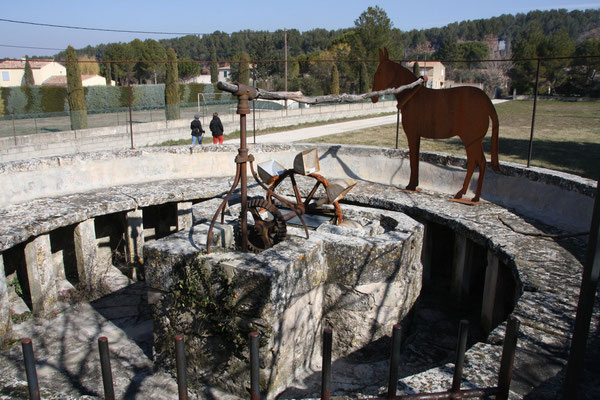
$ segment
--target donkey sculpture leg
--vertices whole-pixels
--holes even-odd
[[[467,171],[463,185],[460,191],[455,195],[454,199],[460,199],[466,193],[474,171],[476,166],[479,168],[479,174],[476,193],[471,202],[478,202],[480,198],[486,166],[486,161],[482,146],[482,139],[466,147],[467,159]]]
[[[408,145],[409,149],[410,171],[410,177],[408,185],[406,186],[406,190],[411,191],[415,191],[419,183],[419,165],[420,143],[420,136],[416,135],[407,136]]]

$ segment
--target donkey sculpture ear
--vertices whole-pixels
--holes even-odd
[[[379,59],[380,62],[384,61],[384,54],[382,50],[383,49],[378,49]]]
[[[384,47],[384,55],[385,59],[389,60],[389,55],[388,51],[386,47]]]

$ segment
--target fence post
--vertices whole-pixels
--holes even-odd
[[[532,154],[532,150],[534,130],[535,118],[536,112],[536,108],[538,93],[539,74],[540,68],[541,59],[539,57],[537,60],[536,78],[534,92],[534,100],[532,116],[531,128],[529,146],[528,151],[527,168],[529,168]]]
[[[400,324],[396,324],[393,326],[392,347],[392,351],[390,363],[388,386],[387,399],[393,399],[396,397],[398,376],[398,371],[400,358],[401,342],[401,329],[402,329]]]
[[[321,400],[329,400],[331,391],[331,369],[332,347],[332,330],[329,328],[325,328],[323,331],[323,350],[322,373],[322,377]]]
[[[177,379],[179,400],[187,400],[188,396],[187,395],[186,370],[184,336],[180,334],[175,336],[176,358]]]
[[[101,369],[105,398],[105,400],[114,400],[115,398],[110,360],[108,343],[108,339],[103,336],[98,339],[99,353],[100,357]]]
[[[507,322],[504,342],[498,379],[498,393],[496,397],[497,400],[507,400],[509,396],[510,383],[512,378],[514,359],[517,342],[519,327],[520,323],[518,319],[512,315],[510,315]]]
[[[22,340],[22,350],[24,358],[25,367],[28,384],[29,393],[30,399],[35,400],[40,400],[40,395],[34,356],[32,342],[30,338],[26,338]]]
[[[251,374],[251,400],[260,400],[259,368],[258,342],[259,336],[258,332],[252,332],[249,334],[250,338],[250,352]]]
[[[466,348],[469,322],[465,320],[461,320],[459,326],[459,334],[457,346],[454,373],[452,387],[451,391],[454,393],[460,392],[461,383],[462,379],[464,362],[464,359]]]

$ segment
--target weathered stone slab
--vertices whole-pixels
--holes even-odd
[[[188,350],[189,374],[243,396],[248,377],[246,336],[252,330],[260,331],[261,383],[268,398],[272,398],[305,370],[320,361],[321,331],[323,327],[333,327],[336,357],[346,355],[389,333],[391,326],[407,314],[420,292],[422,268],[420,262],[423,227],[415,221],[399,213],[382,211],[363,211],[349,206],[345,218],[357,220],[365,227],[353,228],[323,225],[306,240],[301,229],[288,227],[289,239],[257,255],[236,252],[204,254],[192,232],[183,231],[145,246],[147,282],[154,291],[155,348],[158,361],[164,365],[172,363],[174,333],[185,333]],[[156,298],[156,293],[162,293],[162,298]]]

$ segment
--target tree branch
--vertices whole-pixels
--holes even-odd
[[[316,104],[331,102],[358,102],[370,98],[399,93],[405,90],[411,89],[423,83],[423,79],[420,78],[410,84],[378,91],[369,92],[357,95],[351,94],[330,95],[316,96],[304,96],[301,91],[293,92],[272,92],[258,88],[257,91],[256,99],[279,100],[293,100],[301,103]],[[217,87],[221,90],[234,94],[238,92],[238,85],[225,82],[219,80]]]

